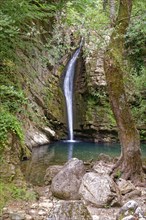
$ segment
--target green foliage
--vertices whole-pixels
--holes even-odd
[[[115,174],[115,178],[119,179],[121,176],[122,175],[121,170],[117,170]]]
[[[87,55],[97,48],[104,44],[105,44],[105,38],[103,37],[107,35],[107,27],[109,20],[107,16],[103,11],[102,5],[102,1],[90,0],[92,1],[86,0],[81,0],[77,1],[65,1],[64,6],[60,11],[60,12],[56,14],[56,21],[53,30],[52,36],[46,45],[46,49],[48,52],[49,60],[49,64],[54,65],[59,63],[62,57],[66,54],[72,53],[72,52],[79,44],[80,39],[83,35],[86,43],[91,46],[84,47],[84,55]]]
[[[146,130],[141,129],[140,132],[140,136],[141,140],[146,141]]]
[[[116,124],[115,117],[114,116],[109,103],[108,102],[105,106],[105,111],[107,115],[107,119],[109,123],[109,127],[110,127],[114,126],[115,128]]]
[[[139,128],[144,126],[146,122],[146,117],[145,119],[146,111],[146,102],[145,98],[146,78],[145,57],[146,53],[146,37],[145,39],[146,33],[146,24],[145,26],[146,15],[145,10],[146,6],[146,2],[141,0],[139,1],[134,1],[132,13],[131,22],[127,31],[125,38],[126,58],[128,58],[130,68],[126,83],[127,89],[127,93],[129,102],[131,105],[132,113],[135,120],[135,122]],[[141,131],[141,139],[143,140],[146,138],[145,133],[145,131]]]
[[[3,105],[3,109],[4,108],[11,112],[20,112],[22,108],[22,104],[23,105],[27,104],[27,99],[25,98],[23,93],[22,90],[17,90],[12,86],[1,85],[0,88],[0,92],[1,104]]]
[[[128,77],[128,82],[126,82],[128,99],[131,104],[132,113],[134,118],[137,125],[142,126],[146,124],[146,116],[145,118],[146,112],[146,101],[145,97],[146,87],[146,69],[144,66],[138,74],[137,75],[137,71],[133,68],[132,67],[130,74],[129,72],[127,79]]]
[[[104,12],[103,13],[102,1],[98,1],[94,0],[90,1],[88,0],[84,0],[86,1],[68,1],[66,4],[65,22],[66,22],[70,25],[75,27],[75,26],[79,25],[77,28],[81,35],[86,33],[87,29],[89,31],[88,34],[91,31],[96,31],[102,28],[105,28],[105,26],[108,22],[108,20]]]
[[[5,110],[1,108],[0,109],[0,143],[1,143],[0,147],[0,151],[4,149],[6,142],[7,144],[8,137],[8,133],[11,132],[15,134],[19,137],[21,143],[22,145],[24,140],[24,136],[23,134],[21,125],[17,118],[9,112],[8,112]]]
[[[49,17],[52,17],[57,9],[57,7],[53,4],[48,4],[43,1],[36,0],[32,1],[28,0],[5,0],[0,3],[0,49],[1,47],[0,56],[0,60],[9,59],[13,60],[18,58],[16,54],[16,50],[20,48],[25,49],[23,48],[28,47],[29,44],[31,44],[34,37],[35,36],[40,35],[45,31],[41,25],[40,26],[40,30],[39,32],[36,28],[36,22],[40,20],[43,20],[43,22],[48,22]]]
[[[94,50],[106,44],[105,37],[109,32],[108,28],[107,27],[109,24],[109,19],[107,15],[103,10],[103,2],[100,0],[98,1],[94,0],[88,1],[90,0],[86,0],[84,1],[68,1],[66,5],[66,10],[64,18],[62,18],[65,24],[69,26],[69,27],[72,31],[75,38],[80,38],[78,37],[83,36],[87,45],[89,45],[84,48],[84,53],[87,54],[91,53],[93,49]]]
[[[17,135],[20,140],[21,144],[22,144],[24,139],[22,130],[22,126],[18,119],[19,118],[19,114],[23,111],[24,111],[24,107],[27,106],[27,99],[26,99],[22,90],[19,85],[20,84],[18,79],[19,75],[17,73],[15,63],[10,60],[6,60],[3,62],[4,66],[0,72],[0,141],[1,145],[0,146],[0,150],[2,150],[6,145],[8,139],[8,135],[9,133],[13,133]]]
[[[93,109],[97,107],[97,109],[99,105],[104,105],[104,104],[106,100],[106,94],[104,90],[97,90],[92,87],[89,89],[89,90],[88,94],[86,96],[88,109]]]
[[[139,101],[137,104],[137,106],[132,108],[132,112],[133,114],[137,125],[142,126],[140,125],[145,125],[146,123],[146,116],[145,118],[146,114],[146,100],[142,100],[144,99],[140,100]]]
[[[139,104],[144,98],[145,100],[145,96],[142,94],[145,93],[146,87],[146,67],[141,67],[141,71],[137,74],[137,73],[133,68],[131,71],[131,76],[134,88],[133,92],[134,96],[138,98],[139,100]]]
[[[144,11],[143,13],[138,15],[133,18],[129,27],[127,33],[125,37],[126,43],[127,54],[130,58],[133,64],[137,71],[140,71],[145,62],[144,60],[146,53],[146,37],[145,39],[146,33],[146,27],[145,22],[146,18],[146,14]]]
[[[31,200],[29,201],[34,200],[36,199],[36,196],[34,192],[28,191],[28,189],[24,187],[18,187],[12,183],[3,183],[0,179],[0,197],[1,195],[0,204],[0,211],[1,211],[5,204],[10,200],[24,200],[26,201]]]
[[[100,120],[101,124],[105,120],[107,125],[106,125],[107,127],[116,126],[116,123],[114,118],[113,113],[110,106],[107,96],[106,91],[103,89],[98,90],[98,91],[92,87],[90,90],[88,95],[86,95],[87,103],[87,107],[86,120],[89,121],[96,120]],[[98,119],[95,118],[97,117]]]
[[[12,198],[17,199],[21,199],[22,201],[22,199],[27,201],[28,200],[36,199],[35,198],[35,194],[26,190],[26,188],[21,188],[14,186],[16,185],[13,186],[12,184],[11,193]]]
[[[18,119],[14,114],[18,114],[19,113],[23,110],[23,106],[27,104],[27,99],[25,98],[23,93],[22,90],[19,90],[12,86],[1,85],[0,88],[0,98],[1,102],[0,111],[0,142],[1,144],[0,149],[2,150],[6,143],[7,143],[8,137],[8,133],[11,132],[17,135],[20,140],[21,144],[23,144],[24,137],[23,134],[22,130],[22,126]]]

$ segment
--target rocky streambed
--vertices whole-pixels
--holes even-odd
[[[44,178],[45,184],[44,186],[34,186],[33,189],[38,195],[36,201],[13,201],[4,207],[0,219],[3,220],[91,220],[142,220],[146,219],[146,187],[135,187],[130,181],[126,181],[120,178],[115,181],[109,175],[113,164],[105,159],[105,161],[101,160],[93,164],[91,163],[86,164],[82,161],[72,157],[64,166],[51,166],[46,170],[46,174]]]

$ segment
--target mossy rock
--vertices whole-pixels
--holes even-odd
[[[1,167],[0,172],[1,179],[5,182],[10,182],[20,180],[24,181],[24,177],[21,170],[20,166],[20,162],[23,157],[30,157],[30,152],[26,147],[21,144],[17,136],[16,135],[11,133],[9,136],[7,144],[6,143],[5,147],[1,153],[1,157],[0,164]]]

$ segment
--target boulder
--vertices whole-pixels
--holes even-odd
[[[137,202],[133,200],[129,200],[131,201],[126,202],[121,208],[119,211],[119,214],[118,212],[116,220],[133,220],[138,219],[142,220],[146,219],[144,215],[144,212],[143,211]]]
[[[117,184],[120,190],[122,195],[126,195],[125,194],[130,192],[136,189],[134,185],[132,184],[130,180],[127,181],[121,178],[119,180],[118,178]]]
[[[80,201],[58,201],[53,210],[49,212],[49,216],[48,216],[47,220],[92,220],[92,218],[89,212],[82,202]]]
[[[51,186],[51,190],[54,196],[59,198],[62,199],[75,199],[75,200],[80,198],[79,193],[78,193],[82,178],[85,173],[85,167],[82,161],[75,158],[72,158],[65,164],[60,172],[53,178]]]
[[[93,170],[100,174],[110,174],[112,170],[113,165],[112,164],[108,164],[103,161],[101,161],[97,162],[93,167]]]
[[[45,184],[47,185],[51,184],[52,180],[55,176],[62,168],[64,166],[57,165],[53,165],[49,167],[48,167],[46,171],[46,173],[44,177]]]
[[[86,205],[90,204],[90,203],[99,208],[100,207],[106,207],[116,205],[120,205],[121,201],[121,197],[117,187],[113,180],[106,174],[101,174],[93,172],[89,172],[84,175],[81,186],[80,187],[79,192],[81,196],[85,201],[88,204]]]

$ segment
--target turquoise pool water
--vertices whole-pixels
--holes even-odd
[[[98,159],[98,154],[102,153],[115,157],[120,156],[120,145],[116,143],[114,144],[102,144],[90,142],[75,142],[59,141],[51,144],[38,147],[33,149],[32,153],[32,157],[31,160],[26,161],[22,163],[22,169],[23,169],[26,176],[26,179],[33,183],[33,184],[40,185],[43,183],[43,180],[46,170],[50,165],[63,164],[70,159],[70,158],[75,157],[84,161],[87,161],[92,159],[94,160]],[[141,144],[142,157],[146,159],[146,144]]]

